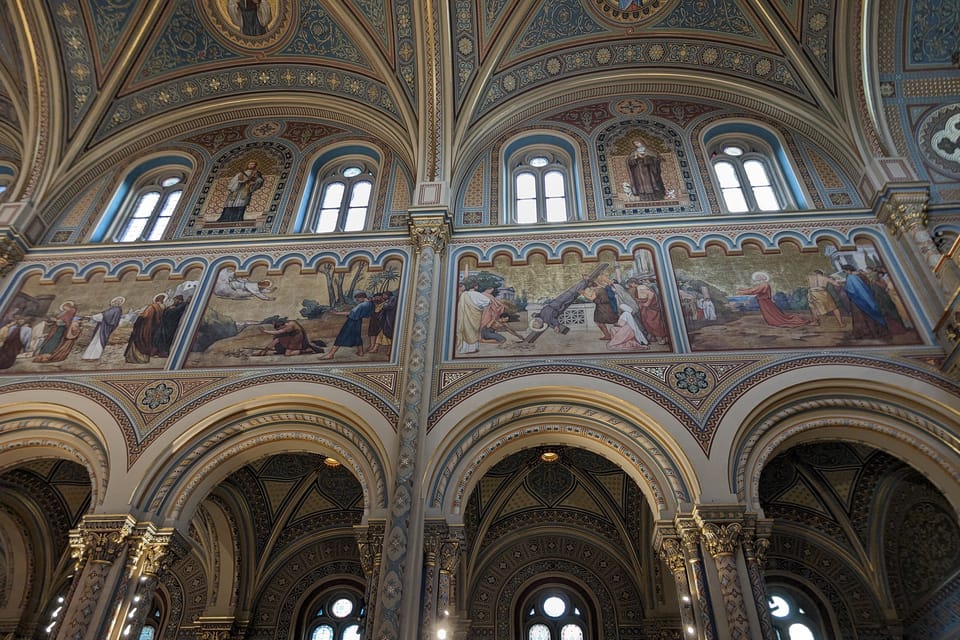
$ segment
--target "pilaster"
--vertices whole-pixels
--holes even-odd
[[[372,621],[376,619],[377,600],[384,545],[385,521],[371,521],[365,526],[355,527],[358,544],[361,565],[367,582],[364,596],[366,611],[363,623],[363,632],[365,637],[372,632]]]
[[[403,355],[406,363],[398,437],[397,473],[391,495],[390,516],[386,531],[376,614],[372,637],[376,640],[412,639],[418,637],[420,622],[420,598],[423,576],[422,558],[419,552],[410,553],[423,548],[424,504],[420,493],[422,489],[415,479],[422,473],[425,455],[423,445],[428,425],[429,397],[438,323],[437,312],[442,266],[440,258],[451,235],[451,220],[447,211],[420,211],[409,214],[408,227],[416,252],[411,313],[407,323],[411,328],[408,352]]]
[[[696,626],[695,634],[687,633],[688,637],[694,636],[699,640],[718,640],[717,627],[715,618],[701,550],[701,536],[699,526],[691,516],[678,516],[675,521],[681,544],[684,558],[688,567],[688,582],[691,593],[691,597],[695,604],[694,615]]]
[[[697,637],[697,623],[694,611],[694,599],[687,570],[688,564],[681,538],[676,528],[670,523],[658,522],[655,526],[653,541],[653,546],[659,557],[667,567],[673,577],[678,598],[682,630],[687,638]]]

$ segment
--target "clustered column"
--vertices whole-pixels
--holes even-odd
[[[680,602],[680,615],[684,638],[711,640],[726,638],[732,640],[775,640],[775,634],[768,608],[765,582],[762,567],[772,525],[771,521],[758,519],[754,514],[746,514],[739,505],[696,506],[692,514],[677,515],[672,525],[668,522],[658,523],[654,536],[655,548],[672,573]],[[708,554],[712,562],[703,561]],[[751,597],[744,597],[748,589]]]
[[[371,522],[366,526],[357,528],[358,543],[361,565],[367,581],[364,597],[366,610],[364,620],[364,638],[372,629],[371,622],[375,617],[381,565],[385,526],[385,522]]]
[[[463,529],[451,529],[445,522],[435,521],[426,524],[424,540],[424,575],[421,638],[429,638],[450,639],[454,637],[458,618],[456,613],[451,614],[456,593],[456,571],[459,566],[463,544]]]

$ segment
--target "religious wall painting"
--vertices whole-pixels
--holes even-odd
[[[479,266],[475,256],[462,256],[458,262],[458,285],[454,310],[452,355],[456,358],[615,354],[621,356],[670,350],[669,322],[664,314],[661,293],[652,253],[642,247],[631,256],[621,256],[611,250],[600,251],[596,258],[585,259],[576,252],[567,252],[559,262],[549,263],[539,252],[520,262],[500,255],[489,265]]]
[[[598,154],[607,216],[655,212],[675,212],[688,211],[695,196],[681,137],[672,129],[661,124],[645,120],[631,120],[607,129],[598,138]]]
[[[794,349],[862,346],[869,347],[920,344],[921,340],[906,302],[875,246],[870,241],[859,241],[852,247],[838,247],[826,243],[813,250],[802,250],[787,242],[776,250],[765,250],[750,244],[737,253],[712,244],[703,254],[691,255],[685,247],[675,246],[670,252],[684,323],[693,351],[744,349]]]
[[[281,271],[272,271],[262,264],[243,273],[232,266],[222,267],[217,273],[212,292],[192,341],[191,351],[186,362],[187,367],[295,365],[315,365],[326,362],[351,363],[387,362],[392,357],[403,263],[398,259],[392,259],[374,267],[363,261],[355,261],[347,268],[339,268],[330,263],[321,263],[315,270],[304,270],[297,264],[289,264]]]
[[[43,282],[39,275],[29,276],[6,305],[0,324],[0,373],[38,373],[62,371],[85,371],[162,368],[176,347],[179,328],[199,286],[201,271],[193,268],[184,276],[173,277],[166,271],[154,273],[147,279],[129,271],[118,280],[106,280],[101,272],[90,276],[86,281],[77,282],[67,273],[52,282]]]
[[[272,228],[277,218],[278,211],[292,166],[293,153],[283,145],[272,142],[256,142],[239,146],[224,153],[215,161],[202,189],[196,208],[187,223],[187,235],[263,233]]]
[[[295,24],[298,8],[294,0],[199,0],[198,4],[203,8],[201,15],[208,24],[213,34],[226,43],[240,49],[261,49],[270,48],[289,37],[291,24]]]

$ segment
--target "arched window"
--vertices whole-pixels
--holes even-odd
[[[510,189],[513,216],[512,221],[517,224],[552,223],[563,222],[572,219],[571,193],[568,160],[555,152],[547,150],[526,150],[522,155],[518,155],[511,160]]]
[[[324,593],[311,604],[306,621],[305,640],[361,640],[361,624],[365,613],[363,599],[353,592],[340,589],[334,589]]]
[[[121,214],[111,234],[113,240],[119,242],[158,241],[162,239],[183,194],[186,177],[183,172],[174,170],[160,170],[144,175],[137,181],[123,205]]]
[[[316,196],[312,208],[311,222],[308,228],[311,232],[324,233],[361,231],[366,228],[373,196],[375,175],[373,169],[367,162],[360,160],[348,160],[331,167],[324,173],[315,192]]]
[[[732,213],[770,211],[781,211],[792,206],[769,147],[763,143],[749,138],[739,138],[722,140],[714,146],[711,152],[711,161],[715,177],[721,193],[723,205],[727,211]]]
[[[779,587],[768,588],[770,613],[778,640],[822,640],[826,637],[823,632],[818,610],[810,599],[801,594]]]
[[[522,619],[523,640],[589,640],[587,619],[585,613],[586,609],[584,604],[577,595],[566,589],[551,586],[537,590],[525,602]]]

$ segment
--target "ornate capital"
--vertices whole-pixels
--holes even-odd
[[[128,536],[133,532],[135,523],[129,515],[126,519],[118,520],[113,518],[107,519],[84,518],[79,528],[70,532],[71,555],[79,564],[88,559],[95,562],[111,563],[119,558],[127,541]]]
[[[24,257],[24,251],[20,244],[10,237],[2,237],[0,240],[0,277],[6,276]]]
[[[660,556],[668,566],[671,572],[675,573],[685,571],[685,566],[686,562],[681,543],[679,538],[664,538],[661,543],[659,553]]]
[[[430,247],[435,253],[442,253],[450,239],[452,232],[452,224],[449,216],[445,213],[417,214],[410,213],[408,220],[408,226],[409,232],[418,253],[426,247]]]
[[[356,533],[361,565],[366,576],[369,577],[379,568],[383,547],[385,527],[385,523],[380,522],[372,523],[365,527],[356,527]]]
[[[131,572],[135,571],[138,564],[141,576],[158,578],[164,573],[179,559],[185,556],[189,551],[188,543],[176,530],[170,529],[159,531],[150,526],[138,537],[131,553]]]
[[[909,192],[893,193],[887,201],[882,204],[879,213],[879,219],[886,224],[891,233],[895,236],[918,227],[925,228],[928,222],[927,205],[929,194],[925,192]]]
[[[736,522],[721,524],[706,522],[701,525],[701,531],[708,550],[711,556],[715,558],[723,556],[733,555],[740,540],[743,528],[741,524]]]
[[[441,572],[453,575],[458,568],[461,554],[465,541],[465,537],[462,529],[450,530],[449,536],[442,543],[439,550],[438,558]]]

